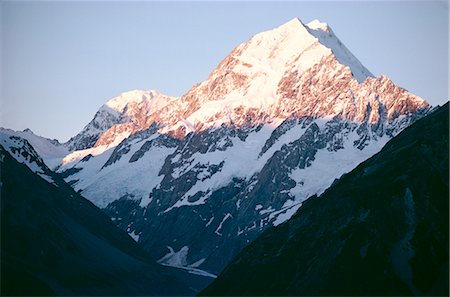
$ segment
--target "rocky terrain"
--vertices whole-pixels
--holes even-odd
[[[320,196],[312,195],[289,221],[267,230],[240,253],[201,295],[212,296],[292,295],[297,296],[384,296],[388,295],[397,296],[425,295],[430,296],[448,296],[449,292],[449,166],[449,107],[448,103],[406,129],[386,144],[382,151],[339,179]]]

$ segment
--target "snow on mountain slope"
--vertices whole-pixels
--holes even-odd
[[[347,49],[337,37],[332,30],[327,24],[319,21],[318,19],[312,21],[306,25],[309,33],[311,34],[319,40],[321,44],[331,49],[337,60],[342,64],[348,66],[351,70],[353,75],[360,84],[368,77],[373,77],[373,74],[363,66],[359,60]]]
[[[0,134],[12,136],[17,136],[27,140],[31,144],[38,154],[44,161],[48,167],[53,169],[59,165],[61,161],[69,152],[69,151],[64,145],[59,143],[55,138],[53,140],[39,136],[33,133],[30,129],[26,129],[23,131],[14,131],[10,129],[0,128]]]
[[[17,134],[24,134],[32,139],[39,144],[46,144],[45,139],[34,135],[31,131],[27,131],[16,133],[12,130],[0,129],[0,145],[13,157],[20,163],[24,164],[43,179],[50,183],[55,184],[55,173],[50,170],[44,162],[40,155],[36,151],[27,139],[17,136]],[[51,145],[50,148],[54,148]]]
[[[449,104],[447,103],[424,118],[419,120],[403,131],[386,145],[379,154],[362,163],[324,192],[321,197],[311,196],[291,219],[283,225],[266,231],[243,250],[205,291],[198,296],[234,296],[238,295],[257,296],[349,296],[422,295],[433,296],[448,295],[449,288],[448,267],[449,245],[448,229],[449,207]]]
[[[171,117],[160,116],[174,126],[169,125],[163,132],[183,127],[184,134],[197,130],[206,129],[213,126],[217,126],[233,117],[235,124],[244,123],[247,113],[255,109],[273,118],[278,116],[276,109],[279,105],[279,83],[289,72],[296,71],[300,76],[327,57],[335,58],[344,66],[349,67],[359,83],[363,82],[366,77],[374,77],[344,46],[328,27],[324,29],[315,22],[305,25],[296,18],[275,29],[257,34],[248,41],[235,48],[212,72],[207,80],[195,86],[178,101],[171,105]],[[173,115],[173,110],[180,110],[181,118]]]
[[[269,226],[277,225],[289,219],[309,195],[321,193],[343,174],[380,150],[385,143],[431,109],[427,102],[396,85],[385,76],[375,78],[345,47],[326,24],[315,21],[305,25],[296,18],[279,27],[256,35],[234,49],[211,73],[207,80],[194,86],[179,99],[156,94],[152,98],[137,91],[118,97],[105,104],[86,128],[69,142],[70,148],[83,148],[68,155],[58,170],[73,187],[107,212],[118,225],[132,235],[157,259],[171,259],[170,252],[185,250],[184,267],[199,263],[199,268],[217,275],[237,252]]]
[[[160,110],[177,98],[164,95],[154,90],[145,91],[139,90],[135,90],[123,93],[117,97],[110,100],[99,109],[94,118],[89,124],[85,126],[81,132],[69,140],[66,144],[72,151],[77,150],[81,150],[93,147],[103,146],[106,151],[112,144],[117,145],[122,140],[137,131],[147,128],[149,124],[147,120],[148,116]]]
[[[69,168],[63,167],[59,170],[67,169],[66,174],[69,174],[66,180],[77,190],[83,190],[83,195],[100,207],[105,207],[114,200],[124,197],[130,199],[140,199],[148,197],[152,189],[158,185],[162,178],[158,173],[164,162],[165,158],[173,152],[178,142],[177,140],[171,140],[164,136],[153,133],[151,134],[139,133],[129,138],[114,149],[110,149],[102,153],[80,161],[74,166]],[[120,158],[124,151],[129,158],[134,158],[140,162],[129,162],[130,159]],[[151,154],[143,153],[146,147],[151,147]],[[143,157],[139,157],[141,153]]]

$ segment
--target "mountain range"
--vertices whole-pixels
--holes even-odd
[[[195,85],[181,97],[171,97],[154,90],[136,90],[123,93],[105,103],[82,131],[63,144],[36,135],[29,130],[18,132],[1,128],[0,143],[6,151],[53,186],[61,179],[105,213],[116,226],[125,231],[154,259],[166,266],[176,267],[212,280],[249,244],[267,229],[272,230],[306,208],[303,204],[310,196],[322,194],[360,163],[378,153],[388,141],[396,137],[401,131],[434,110],[425,100],[398,86],[386,76],[374,77],[342,43],[327,24],[316,20],[306,24],[296,18],[274,29],[260,33],[238,46],[214,69],[206,80]]]

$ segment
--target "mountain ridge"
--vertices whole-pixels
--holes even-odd
[[[340,87],[351,91],[344,96],[351,99],[353,93],[374,92],[379,96],[377,89],[386,82],[395,86],[387,77],[375,78],[350,52],[339,40],[328,25],[315,21],[310,22],[312,29],[295,18],[277,28],[257,34],[234,49],[210,74],[207,80],[197,84],[180,97],[171,97],[159,94],[159,98],[165,103],[151,111],[142,112],[130,122],[138,122],[138,125],[117,118],[101,108],[97,113],[92,122],[68,142],[69,149],[97,147],[97,154],[117,145],[120,141],[134,133],[147,128],[153,123],[160,125],[160,133],[183,139],[190,132],[200,131],[223,124],[246,125],[249,119],[254,123],[268,123],[279,118],[285,119],[293,113],[301,113],[299,109],[315,111],[311,104],[327,101],[317,99],[307,106],[294,107],[293,103],[302,102],[301,91],[312,83],[305,80],[301,86],[292,85],[292,82],[298,82],[301,76],[306,78],[305,70],[311,72],[311,79],[319,74],[324,69],[311,69],[315,66],[328,63],[327,67],[336,69],[341,66],[339,73],[326,73],[326,80],[334,79],[343,80]],[[357,110],[359,117],[352,116],[357,121],[364,120],[365,104],[375,104],[373,112],[378,112],[379,104],[374,100],[368,101],[358,97],[355,103],[348,100],[339,104],[353,105],[353,109]],[[327,107],[315,113],[319,116],[332,116],[336,114],[329,102]],[[106,126],[100,129],[101,133],[91,133],[89,126],[101,126],[96,122],[96,118],[100,118],[97,122],[107,122]],[[335,95],[326,90],[314,90],[303,97],[315,97],[318,92],[325,93],[327,97]],[[64,163],[79,160],[88,154],[87,150],[76,157],[67,159]],[[402,89],[396,93],[403,93],[401,97],[418,98]],[[144,95],[145,91],[130,91],[137,98]],[[257,65],[271,65],[276,60],[278,64],[259,69]],[[425,108],[428,103],[422,102],[415,108]],[[251,76],[252,85],[249,90],[248,82]],[[119,101],[122,95],[109,101]],[[342,116],[347,117],[348,113],[342,110]],[[84,143],[76,146],[77,139]],[[240,94],[233,95],[237,91],[241,90]]]

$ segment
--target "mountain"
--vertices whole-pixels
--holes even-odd
[[[97,148],[97,153],[100,153],[110,147],[115,146],[127,137],[139,130],[148,128],[149,116],[153,113],[159,110],[176,98],[164,95],[154,90],[145,91],[139,90],[135,90],[120,94],[119,96],[110,100],[99,109],[90,123],[84,127],[82,131],[68,141],[65,145],[72,151],[76,150],[78,151],[91,148]]]
[[[316,21],[305,24],[296,18],[277,28],[257,34],[248,41],[238,46],[212,71],[207,80],[195,85],[180,98],[169,97],[153,92],[135,91],[123,94],[104,105],[85,129],[66,144],[73,151],[63,159],[58,171],[73,188],[109,214],[116,224],[127,232],[162,264],[213,274],[219,273],[238,252],[268,227],[282,223],[291,217],[307,197],[321,193],[343,174],[379,151],[386,142],[416,120],[428,113],[431,108],[426,101],[397,86],[386,76],[374,77],[346,48],[327,24]]]
[[[4,136],[14,136],[19,137],[27,141],[29,145],[33,146],[37,153],[43,160],[50,169],[54,169],[59,166],[63,158],[69,154],[68,148],[63,144],[59,143],[59,141],[55,139],[50,139],[36,135],[30,129],[26,129],[22,131],[14,131],[10,129],[0,128],[0,134]],[[2,137],[3,140],[9,137]]]
[[[158,264],[131,238],[122,230],[116,227],[107,215],[77,193],[56,174],[47,168],[28,141],[16,136],[3,136],[0,146],[1,187],[1,272],[2,278],[1,295],[160,295],[191,295],[196,293],[181,281],[168,269]],[[20,151],[15,147],[21,143]]]
[[[250,295],[327,295],[331,296],[352,295],[366,296],[370,295],[387,296],[425,295],[449,296],[449,149],[449,105],[448,103],[406,129],[393,139],[377,154],[338,180],[320,196],[311,196],[290,220],[283,224],[267,230],[239,254],[222,273],[201,295],[218,295],[223,296]]]

